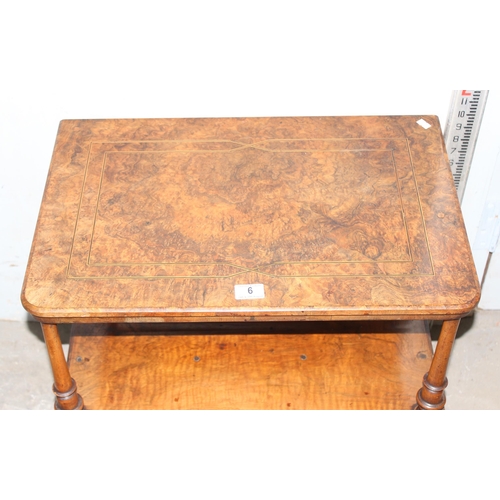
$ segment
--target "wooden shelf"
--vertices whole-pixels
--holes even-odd
[[[422,375],[428,371],[432,357],[432,347],[426,322],[421,321],[366,321],[362,322],[304,322],[193,324],[74,324],[72,330],[68,360],[70,370],[87,409],[411,409],[415,403],[415,396],[422,383]]]

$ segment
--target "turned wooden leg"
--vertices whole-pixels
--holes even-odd
[[[447,368],[452,348],[460,321],[459,320],[447,320],[443,322],[435,353],[428,373],[424,375],[423,382],[423,387],[417,392],[417,409],[434,410],[440,410],[444,409],[446,400],[444,391],[448,383],[446,376]]]
[[[41,324],[52,368],[54,380],[53,390],[56,396],[55,409],[60,410],[79,410],[83,409],[83,401],[77,390],[75,381],[71,378],[63,350],[57,327],[55,324],[45,324]]]

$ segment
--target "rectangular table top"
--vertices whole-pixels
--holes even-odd
[[[66,120],[60,124],[21,297],[26,310],[42,321],[198,321],[298,319],[441,318],[461,317],[475,307],[479,299],[479,286],[437,116],[385,116],[377,117],[315,117],[186,119]]]

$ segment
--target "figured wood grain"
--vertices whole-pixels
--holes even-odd
[[[403,200],[399,178],[411,175],[406,141],[366,140],[274,140],[245,146],[231,142],[182,142],[172,141],[92,144],[83,201],[80,210],[69,275],[75,277],[129,276],[190,277],[230,276],[253,269],[280,276],[340,275],[356,273],[373,274],[376,262],[386,264],[396,272],[431,272],[420,213],[413,184]],[[416,242],[410,236],[406,225],[414,226],[418,235]],[[385,214],[384,226],[377,225],[380,210]],[[399,173],[393,158],[399,155]],[[407,205],[405,218],[402,213],[403,203]],[[346,263],[352,264],[348,269],[341,267]],[[422,247],[425,255],[417,255]]]
[[[411,409],[415,403],[415,395],[421,384],[422,374],[428,370],[432,356],[430,337],[423,321],[402,322],[290,322],[247,324],[156,325],[152,324],[74,325],[70,342],[69,365],[87,409]]]
[[[153,321],[197,321],[207,316],[233,320],[281,318],[285,315],[313,319],[384,317],[404,318],[459,317],[473,309],[479,298],[479,287],[437,117],[425,116],[431,127],[426,130],[416,123],[420,116],[346,117],[135,120],[75,120],[61,121],[21,298],[27,310],[44,322],[104,320]],[[234,284],[262,283],[266,298],[244,302],[234,299]]]

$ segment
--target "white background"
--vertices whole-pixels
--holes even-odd
[[[498,119],[500,115],[500,90],[493,90],[489,93],[479,135],[474,153],[471,170],[462,202],[462,208],[479,280],[483,281],[482,296],[478,308],[500,310],[500,247],[498,239],[498,231],[500,227],[500,123]],[[496,245],[496,250],[492,252],[491,259],[488,266],[489,250],[493,250]],[[494,206],[494,210],[491,212],[484,209]],[[484,248],[486,242],[489,248]]]
[[[452,89],[464,86],[487,89],[498,76],[498,15],[493,1],[346,2],[328,1],[149,1],[10,1],[0,2],[0,319],[26,320],[27,316],[18,299],[59,120],[75,118],[399,114],[438,115],[444,129]],[[498,418],[485,412],[425,412],[357,412],[182,412],[176,413],[104,412],[57,415],[63,412],[4,412],[1,437],[5,489],[15,499],[39,495],[41,491],[71,491],[72,497],[121,498],[201,498],[363,498],[378,492],[386,499],[417,498],[426,493],[456,498],[491,498],[498,488],[492,455],[499,448]],[[492,154],[487,154],[470,205],[476,208],[487,196]],[[61,425],[61,419],[82,419],[81,425]],[[493,139],[483,149],[494,152]],[[472,231],[478,217],[471,211]]]
[[[447,18],[459,23],[461,2],[454,2],[456,13],[423,1],[414,12],[393,10],[390,2],[341,4],[334,2],[171,2],[73,2],[21,1],[1,3],[0,18],[0,319],[25,320],[29,318],[20,304],[19,296],[58,125],[61,119],[88,118],[262,116],[437,114],[444,130],[451,96],[462,62],[473,59],[475,70],[490,76],[489,56],[476,51],[469,43],[445,53]],[[479,42],[489,36],[487,15],[475,37]]]

